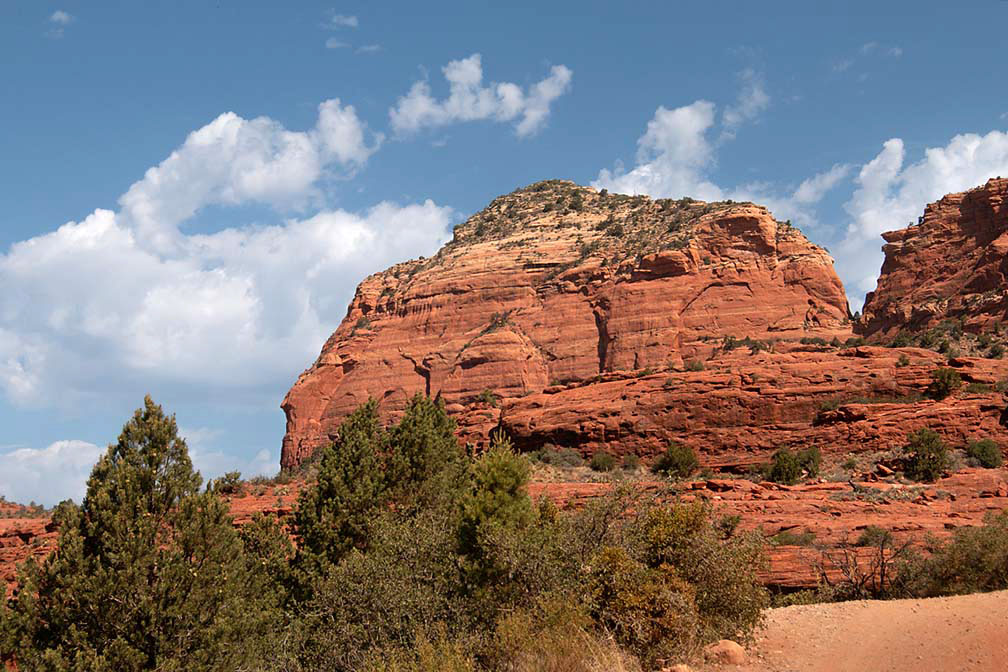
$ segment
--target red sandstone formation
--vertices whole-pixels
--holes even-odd
[[[328,439],[344,416],[371,396],[380,400],[383,412],[393,416],[415,392],[440,395],[460,422],[464,437],[479,440],[501,420],[498,410],[478,401],[484,390],[501,399],[506,424],[530,435],[541,404],[568,398],[552,394],[566,386],[672,369],[710,358],[725,337],[797,340],[805,336],[849,336],[847,300],[829,255],[787,224],[777,222],[765,208],[748,203],[657,200],[601,193],[565,181],[539,183],[499,198],[455,230],[454,239],[430,259],[407,262],[367,278],[359,287],[342,324],[326,343],[316,363],[299,378],[282,404],[288,419],[281,460],[284,467],[296,466]],[[569,432],[563,443],[606,443],[630,433],[654,434],[651,426],[613,432],[609,425],[627,421],[612,416],[628,409],[582,403],[577,425],[553,433]],[[582,391],[582,397],[607,396],[614,384],[604,382]],[[748,396],[759,396],[766,385],[748,380]],[[661,389],[665,376],[642,380],[644,387]],[[616,384],[632,395],[636,384],[625,380]],[[734,407],[736,417],[746,411],[745,404]],[[733,384],[722,376],[713,386]],[[674,400],[674,393],[654,397]]]
[[[883,234],[885,258],[876,290],[867,295],[859,331],[874,339],[890,338],[903,329],[918,330],[932,326],[944,319],[963,319],[967,331],[978,332],[1008,320],[1008,178],[989,179],[985,185],[963,193],[951,194],[927,206],[918,225]]]

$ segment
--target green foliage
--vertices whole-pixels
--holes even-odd
[[[699,461],[695,452],[692,448],[683,445],[673,441],[666,449],[664,453],[660,455],[652,465],[652,472],[672,478],[688,478],[699,466]]]
[[[370,537],[375,509],[385,501],[386,487],[381,456],[387,452],[388,436],[379,421],[376,401],[372,399],[354,411],[339,427],[337,440],[323,449],[315,486],[302,490],[294,517],[294,527],[301,541],[295,564],[302,581],[302,590],[307,590],[314,577],[324,573],[327,567],[337,563],[353,548],[365,548]]]
[[[932,372],[932,380],[927,389],[928,395],[934,399],[939,400],[946,398],[958,390],[962,386],[962,381],[958,372],[953,369],[945,367],[941,367]]]
[[[907,443],[904,447],[904,452],[907,456],[905,470],[906,475],[913,480],[931,482],[939,478],[947,468],[949,463],[948,451],[946,446],[938,434],[929,428],[923,428],[908,435]]]
[[[492,407],[497,407],[498,403],[498,398],[488,387],[482,391],[478,397],[479,401]]]
[[[909,584],[911,594],[922,597],[952,595],[1008,589],[1008,510],[995,515],[989,515],[982,526],[956,528],[951,540],[943,544],[935,542],[931,546],[929,556],[915,558],[903,567],[904,581]]]
[[[616,465],[616,457],[610,453],[603,451],[599,451],[593,455],[590,464],[592,470],[600,472],[608,472],[613,470]]]
[[[814,544],[816,537],[815,533],[808,530],[801,532],[797,532],[790,530],[783,530],[774,535],[770,539],[771,543],[778,546],[801,546],[806,547]]]
[[[471,490],[463,499],[459,540],[460,552],[470,560],[469,572],[471,581],[478,585],[484,585],[498,579],[502,568],[494,565],[487,538],[527,526],[532,519],[533,509],[526,488],[530,473],[530,467],[526,459],[515,453],[509,440],[499,433],[494,436],[490,449],[473,464]]]
[[[767,478],[774,482],[785,484],[795,484],[805,475],[812,478],[818,476],[821,465],[821,453],[818,447],[811,447],[795,453],[785,447],[774,453],[772,460],[767,470]]]
[[[996,468],[1001,466],[1003,462],[1003,456],[1000,447],[992,439],[987,438],[974,441],[968,445],[966,450],[967,456],[975,460],[981,467],[988,468]]]
[[[243,484],[241,478],[241,473],[237,471],[231,471],[212,481],[210,485],[210,489],[219,494],[226,495],[240,495],[243,491]]]
[[[623,457],[622,464],[622,469],[628,471],[636,471],[640,466],[640,457],[634,453],[629,453]]]
[[[547,465],[564,468],[569,468],[583,466],[584,460],[580,452],[572,448],[560,448],[550,445],[546,445],[531,455],[532,459]]]
[[[641,659],[648,669],[657,668],[661,662],[695,649],[700,638],[700,620],[693,587],[678,577],[674,568],[666,564],[654,569],[634,559],[623,548],[605,547],[593,560],[588,575],[589,607],[592,617],[614,636],[617,642]]]
[[[897,360],[896,367],[901,368],[909,366],[910,362],[909,357],[905,353],[901,353]]]
[[[856,459],[852,457],[845,460],[842,464],[842,468],[848,471],[852,471],[858,467],[858,463]]]
[[[702,361],[693,359],[687,360],[684,364],[685,370],[691,372],[696,372],[703,371],[705,367]]]
[[[668,507],[653,507],[647,510],[635,521],[638,556],[644,564],[653,569],[674,568],[676,575],[696,589],[695,600],[702,628],[701,638],[707,641],[723,638],[744,640],[758,624],[768,601],[767,593],[753,573],[764,564],[762,536],[757,533],[737,534],[725,539],[712,520],[709,509],[699,502]]]
[[[870,525],[865,527],[861,534],[855,542],[855,546],[860,547],[870,547],[891,546],[893,540],[891,532],[878,526]]]
[[[60,531],[59,550],[39,565],[30,560],[19,569],[20,594],[13,602],[9,627],[21,669],[141,670],[236,669],[256,664],[264,654],[260,644],[281,619],[267,575],[257,564],[248,562],[224,503],[215,492],[199,492],[201,477],[193,470],[184,440],[178,436],[176,422],[148,397],[92,471],[82,506],[62,505],[55,516]]]

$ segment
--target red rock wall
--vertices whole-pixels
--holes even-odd
[[[892,337],[902,329],[918,330],[932,326],[945,319],[962,319],[968,331],[978,332],[988,329],[995,323],[1008,323],[1008,178],[990,179],[985,185],[963,193],[951,194],[927,206],[920,224],[883,234],[885,258],[876,290],[868,294],[858,330],[870,339],[883,340]]]
[[[681,368],[686,360],[708,358],[724,336],[796,340],[805,335],[849,336],[847,299],[828,254],[788,225],[778,223],[764,208],[752,204],[661,201],[602,194],[563,181],[538,184],[500,198],[455,230],[455,239],[430,259],[404,263],[370,277],[360,284],[344,321],[328,341],[315,364],[300,376],[282,404],[288,419],[281,460],[284,467],[296,466],[326,441],[347,414],[370,397],[380,399],[382,411],[393,416],[417,391],[442,396],[472,438],[478,438],[499,421],[496,409],[481,408],[476,399],[486,389],[500,397],[513,427],[530,424],[517,415],[552,385],[584,382],[601,374]],[[578,411],[597,423],[606,411],[587,402]]]

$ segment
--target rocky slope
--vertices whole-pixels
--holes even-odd
[[[288,419],[281,460],[284,467],[297,466],[331,435],[343,417],[369,397],[380,399],[382,411],[393,416],[417,391],[443,397],[464,428],[465,438],[478,441],[501,420],[500,403],[506,425],[531,441],[545,401],[558,407],[574,396],[622,399],[635,391],[627,376],[644,375],[640,385],[661,390],[666,377],[652,378],[650,373],[700,368],[728,338],[747,339],[759,349],[771,340],[849,336],[847,299],[828,254],[788,224],[776,221],[765,208],[749,203],[656,200],[602,193],[564,181],[540,182],[497,199],[455,230],[454,238],[432,258],[400,264],[366,279],[359,287],[342,324],[325,345],[316,363],[299,378],[282,404]],[[553,441],[606,443],[627,434],[617,408],[607,403],[567,408],[584,415],[549,432]],[[736,377],[749,388],[746,396],[759,398],[763,385]],[[762,422],[779,413],[769,407],[751,420]],[[590,391],[557,396],[560,390],[588,385]],[[679,401],[676,394],[657,394],[659,405]],[[746,404],[732,401],[734,418],[747,411]],[[732,386],[729,380],[707,381],[715,387]],[[642,425],[631,433],[653,432]]]
[[[868,294],[858,330],[870,339],[881,340],[892,337],[902,330],[917,331],[931,327],[947,319],[962,320],[966,331],[977,333],[991,329],[997,324],[1008,322],[1008,178],[996,178],[979,187],[963,193],[951,194],[927,206],[917,225],[883,234],[885,258],[876,290]]]

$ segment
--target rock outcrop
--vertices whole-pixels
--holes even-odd
[[[477,440],[502,421],[525,437],[534,436],[544,401],[635,394],[634,385],[662,391],[665,377],[653,378],[656,372],[696,369],[722,349],[725,339],[744,339],[744,350],[766,348],[771,341],[850,337],[847,300],[829,255],[788,224],[776,221],[765,208],[749,203],[656,200],[597,192],[565,181],[541,182],[497,199],[455,230],[454,238],[433,257],[400,264],[366,279],[359,287],[343,322],[325,345],[316,363],[302,374],[283,402],[287,423],[281,465],[295,467],[330,438],[342,418],[371,396],[378,399],[383,412],[393,417],[415,392],[441,396],[461,424],[465,438]],[[550,433],[554,440],[610,442],[629,433],[607,427],[627,421],[612,415],[625,410],[606,404],[565,407],[581,416]],[[726,372],[719,378],[707,373],[705,390],[740,383],[755,405],[767,384]],[[749,410],[740,398],[723,403],[735,419]],[[749,426],[780,415],[765,404],[767,410],[740,424]],[[676,392],[651,397],[655,404],[680,403]],[[590,385],[589,391],[556,394]],[[684,418],[693,411],[682,409],[672,412]]]
[[[876,290],[868,294],[858,330],[871,340],[890,339],[902,330],[917,331],[931,327],[947,319],[961,320],[966,331],[977,333],[1008,321],[1008,178],[996,178],[979,187],[963,193],[951,194],[927,206],[917,225],[883,234],[885,258]]]

